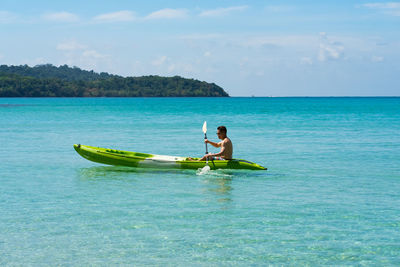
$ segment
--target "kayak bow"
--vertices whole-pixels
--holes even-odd
[[[206,161],[197,161],[197,157],[190,160],[186,157],[158,155],[144,153],[124,151],[119,150],[95,147],[77,144],[75,144],[74,149],[83,157],[91,161],[104,164],[122,166],[149,168],[166,168],[189,169],[195,169],[202,168],[206,165]],[[213,164],[209,164],[211,169],[239,169],[262,170],[267,170],[267,169],[255,163],[240,159],[233,159],[231,160],[214,160]]]

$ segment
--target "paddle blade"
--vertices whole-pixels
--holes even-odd
[[[207,132],[207,122],[205,121],[203,125],[203,128],[202,129],[204,134],[208,133]]]

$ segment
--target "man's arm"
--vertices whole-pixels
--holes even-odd
[[[208,143],[215,147],[221,147],[221,144],[222,142],[217,143],[210,141],[207,139],[205,139],[205,143]]]
[[[224,156],[225,152],[225,140],[217,144],[220,148],[221,146],[221,149],[219,153],[212,154],[210,153],[209,155],[214,157],[223,156]]]
[[[226,146],[222,146],[221,149],[222,150],[218,153],[212,154],[209,155],[215,157],[216,157],[224,155],[225,147]]]

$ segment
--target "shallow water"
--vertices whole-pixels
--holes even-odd
[[[238,265],[400,265],[400,98],[122,98],[48,99],[0,98],[0,265],[180,265],[191,264],[211,266]],[[201,156],[204,152],[202,126],[207,119],[209,139],[216,141],[216,127],[221,124],[226,125],[234,146],[234,157],[246,159],[268,167],[268,171],[217,170],[203,173],[193,170],[171,170],[139,169],[101,165],[82,159],[71,146],[76,143],[126,150],[180,156]]]

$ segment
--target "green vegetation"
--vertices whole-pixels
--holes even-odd
[[[72,68],[66,65],[58,67],[49,64],[30,67],[26,65],[20,66],[14,66],[0,65],[0,97],[224,97],[229,96],[222,88],[212,83],[203,82],[196,80],[183,78],[178,76],[170,77],[151,76],[133,77],[123,77],[102,72],[98,73],[82,70],[76,67]]]

